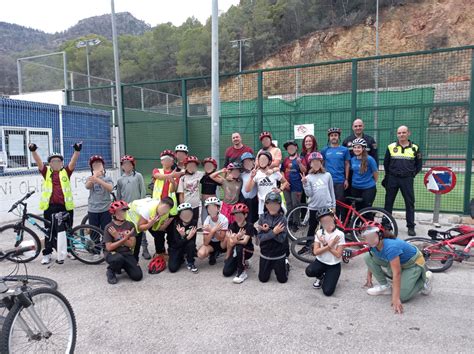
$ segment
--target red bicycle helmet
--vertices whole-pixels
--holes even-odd
[[[157,274],[165,270],[166,268],[166,261],[164,257],[162,256],[155,256],[150,262],[148,266],[148,273],[151,274]]]
[[[240,203],[234,204],[231,210],[231,214],[242,213],[249,213],[249,209],[246,204]]]
[[[163,151],[162,151],[160,155],[160,157],[168,156],[173,158],[174,160],[175,156],[175,153],[171,150],[167,149]]]
[[[319,152],[312,152],[308,157],[308,161],[310,162],[314,160],[322,160],[320,161],[324,160],[324,159],[321,153]]]
[[[93,164],[93,163],[97,161],[101,161],[105,168],[105,162],[102,156],[98,155],[92,155],[89,160],[89,165],[91,169]]]
[[[133,156],[129,155],[125,155],[123,156],[122,156],[120,161],[121,163],[121,164],[126,161],[129,161],[133,166],[134,168],[135,166],[135,158]]]
[[[266,131],[265,131],[260,134],[259,138],[260,142],[263,138],[267,137],[271,139],[272,141],[272,134],[270,132]]]
[[[128,203],[123,200],[119,200],[119,201],[112,202],[109,208],[109,213],[113,215],[114,215],[117,210],[129,209]]]
[[[203,165],[207,163],[212,163],[216,169],[217,167],[217,162],[214,158],[210,157],[205,158],[202,162],[202,166]]]
[[[197,164],[198,166],[200,163],[199,159],[195,156],[189,156],[187,157],[186,158],[184,162],[185,166],[189,163],[193,162]]]

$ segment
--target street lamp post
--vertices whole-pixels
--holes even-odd
[[[250,43],[249,43],[251,39],[249,38],[242,38],[244,39],[233,40],[229,42],[232,44],[232,48],[239,48],[239,73],[238,77],[239,85],[239,115],[241,112],[241,102],[243,93],[242,92],[242,82],[240,73],[242,72],[242,50],[243,46],[249,47]]]
[[[87,39],[82,41],[78,41],[76,44],[76,48],[86,48],[86,60],[87,74],[88,92],[88,96],[89,104],[91,104],[91,92],[90,88],[91,88],[90,74],[89,53],[89,47],[98,45],[101,43],[100,39],[96,38],[92,39]]]
[[[377,58],[375,61],[375,72],[374,77],[375,81],[374,94],[374,104],[375,108],[374,117],[374,137],[377,142],[378,140],[378,106],[379,74],[379,59]],[[375,23],[376,35],[376,44],[375,42],[376,49],[375,53],[377,57],[380,53],[379,50],[379,0],[376,0],[376,19]]]

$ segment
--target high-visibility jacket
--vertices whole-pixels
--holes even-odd
[[[50,200],[53,190],[52,173],[52,169],[48,166],[44,180],[42,186],[42,192],[40,200],[40,210],[46,210],[49,208]],[[64,196],[65,206],[66,210],[70,211],[74,209],[73,196],[69,178],[67,172],[64,168],[59,171],[59,176],[61,188]]]
[[[152,198],[157,200],[161,200],[165,180],[155,179],[153,191]],[[177,199],[175,191],[171,191],[172,186],[170,182],[170,187],[168,192],[168,196],[172,199],[174,204],[170,211],[170,215],[174,215],[173,216],[177,215],[177,205],[178,207]],[[164,174],[164,170],[162,169],[158,169],[158,170],[160,174]]]
[[[414,176],[421,171],[422,165],[422,156],[418,145],[415,144],[410,141],[408,146],[404,147],[400,146],[397,141],[388,145],[384,161],[384,166],[385,172],[391,175],[402,177]]]
[[[127,220],[133,223],[138,234],[140,232],[138,228],[138,223],[141,217],[148,219],[152,219],[156,216],[157,210],[160,200],[153,199],[148,197],[148,198],[139,199],[134,201],[129,204],[129,209],[126,215],[126,220]],[[155,231],[159,229],[164,222],[169,218],[169,213],[165,214],[166,215],[161,216],[159,220],[152,226],[151,230]]]

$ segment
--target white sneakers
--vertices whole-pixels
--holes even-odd
[[[240,274],[240,275],[233,278],[233,283],[238,284],[240,284],[244,282],[248,277],[247,273],[245,271]]]
[[[387,284],[383,285],[378,285],[368,289],[367,292],[368,294],[373,296],[384,295],[390,295],[391,293],[391,285]]]
[[[433,274],[431,271],[427,271],[426,274],[426,280],[424,284],[424,288],[420,292],[424,295],[428,295],[431,293],[433,284]]]
[[[51,254],[47,254],[49,255],[43,255],[43,257],[41,261],[41,264],[45,265],[50,263],[51,261]]]

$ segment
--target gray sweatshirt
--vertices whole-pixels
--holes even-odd
[[[308,206],[309,210],[315,210],[325,208],[334,208],[336,205],[336,201],[334,191],[332,176],[327,172],[324,173],[310,174],[307,177],[307,183],[303,184],[304,190],[306,194],[310,199]]]
[[[144,180],[142,175],[138,172],[133,173],[129,175],[122,174],[117,183],[117,200],[125,200],[128,204],[135,200],[145,198],[146,194],[146,190]]]

